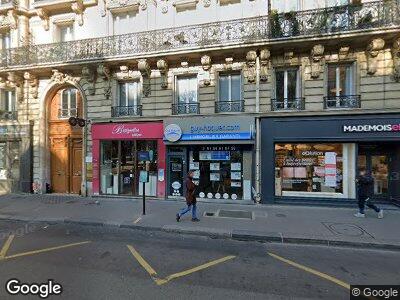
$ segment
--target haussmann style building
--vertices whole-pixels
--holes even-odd
[[[398,1],[300,0],[287,1],[247,0],[107,0],[103,1],[89,0],[27,0],[23,1],[3,1],[0,5],[0,193],[26,192],[43,193],[51,192],[89,195],[135,197],[144,194],[139,179],[140,171],[146,170],[150,176],[144,190],[148,196],[159,199],[183,197],[185,190],[183,180],[189,170],[194,171],[194,179],[198,186],[198,198],[206,201],[244,203],[322,203],[332,205],[351,203],[356,197],[355,179],[359,168],[366,168],[374,177],[374,197],[380,201],[400,203],[400,57],[400,7]],[[74,127],[69,122],[71,116],[80,120]]]

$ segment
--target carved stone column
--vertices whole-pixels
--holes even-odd
[[[138,69],[142,76],[143,80],[143,93],[145,97],[148,97],[150,95],[151,91],[151,85],[150,80],[151,70],[149,65],[146,59],[139,59],[138,62]]]
[[[377,70],[378,61],[377,57],[380,51],[384,48],[385,44],[384,40],[380,38],[376,38],[378,39],[373,39],[368,45],[366,50],[367,64],[367,72],[370,76],[371,75],[375,74]]]
[[[319,78],[320,74],[321,72],[322,74],[322,63],[324,51],[324,46],[320,44],[313,46],[311,53],[311,77],[317,79],[315,78]]]
[[[247,77],[247,81],[250,83],[254,83],[256,80],[256,63],[257,55],[256,51],[248,51],[246,55],[246,65],[245,76]]]
[[[157,61],[157,68],[159,69],[161,76],[161,81],[162,79],[161,86],[164,90],[165,89],[168,87],[168,64],[166,60],[165,59],[161,59]]]
[[[87,84],[88,86],[88,91],[90,95],[94,95],[95,93],[96,75],[96,71],[91,68],[87,66],[84,66],[82,69],[82,79],[81,79],[83,84]]]
[[[266,49],[264,49],[260,51],[260,80],[264,82],[268,81],[269,72],[270,58],[271,55],[270,50]]]
[[[211,65],[211,57],[207,55],[203,55],[201,58],[201,62],[204,73],[203,84],[205,86],[209,86],[211,83],[210,73]]]
[[[103,87],[104,95],[108,100],[111,95],[111,73],[109,68],[103,64],[99,64],[97,68],[97,74],[104,80]]]
[[[394,69],[393,71],[394,79],[396,82],[400,82],[400,37],[398,37],[393,43],[392,49],[392,53],[393,65]]]

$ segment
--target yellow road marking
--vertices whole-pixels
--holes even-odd
[[[139,217],[132,223],[136,224],[143,218]]]
[[[188,275],[193,273],[210,267],[224,262],[232,259],[236,257],[237,256],[227,256],[222,258],[214,260],[196,267],[180,272],[176,273],[170,275],[165,278],[165,282],[159,283],[156,284],[163,284],[173,279],[174,279]]]
[[[188,275],[198,271],[200,271],[210,267],[229,260],[234,258],[237,256],[228,256],[218,259],[209,262],[193,268],[180,272],[172,274],[163,279],[156,277],[157,273],[143,257],[139,253],[132,245],[126,245],[132,254],[136,259],[139,263],[147,272],[155,282],[158,286],[166,283],[174,279]]]
[[[310,273],[327,280],[332,282],[349,290],[350,290],[350,285],[336,278],[326,274],[313,269],[297,263],[293,261],[284,258],[270,252],[267,253],[272,257],[288,264],[292,266],[302,270]]]
[[[30,251],[16,254],[8,256],[6,256],[2,259],[11,259],[19,257],[32,255],[42,253],[56,250],[85,244],[90,243],[90,241],[86,241],[82,242],[74,243],[53,247],[37,250]]]
[[[128,248],[132,254],[140,264],[149,274],[149,275],[153,277],[157,275],[156,271],[151,267],[141,255],[137,252],[133,246],[129,245],[127,245]]]
[[[15,236],[16,235],[10,235],[3,246],[0,252],[0,260],[5,258],[7,251],[8,251]]]

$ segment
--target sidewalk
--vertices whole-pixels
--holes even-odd
[[[174,216],[178,210],[186,205],[183,201],[146,200],[146,215],[142,216],[142,199],[88,198],[73,196],[51,195],[12,195],[0,197],[0,220],[17,220],[33,222],[62,223],[75,223],[84,225],[105,226],[115,226],[134,229],[162,231],[209,236],[217,238],[225,238],[286,243],[309,243],[325,245],[337,245],[400,250],[400,208],[393,206],[383,207],[385,211],[385,219],[378,219],[373,211],[367,210],[365,219],[353,217],[356,209],[343,208],[296,206],[268,205],[247,205],[203,203],[198,203],[198,215],[202,222],[196,223],[190,222],[190,215],[183,216],[181,222],[177,223]],[[99,204],[94,203],[99,200]]]

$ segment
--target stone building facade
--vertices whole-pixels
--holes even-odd
[[[293,1],[293,7],[263,0],[217,1],[25,1],[2,4],[0,8],[3,45],[0,67],[3,109],[14,113],[0,127],[32,128],[24,131],[30,142],[18,145],[20,155],[19,174],[3,171],[3,181],[29,173],[30,183],[12,191],[52,192],[109,195],[139,196],[143,191],[139,181],[140,170],[149,172],[146,194],[157,198],[180,197],[184,193],[182,179],[187,170],[194,170],[199,184],[199,197],[213,201],[251,201],[255,199],[264,203],[280,201],[345,201],[356,198],[354,180],[358,168],[365,166],[376,173],[378,185],[374,189],[381,200],[397,201],[396,179],[390,174],[400,170],[389,166],[389,161],[397,161],[398,154],[386,151],[398,142],[395,134],[383,138],[373,131],[370,139],[362,137],[337,137],[328,145],[330,138],[323,132],[308,136],[306,132],[316,128],[301,127],[305,133],[303,139],[281,138],[278,129],[287,121],[348,118],[349,124],[370,125],[377,119],[395,120],[400,110],[400,14],[398,1],[354,1],[335,3],[317,0],[312,8],[300,1]],[[3,169],[15,162],[10,156],[12,136],[0,133],[0,145],[6,145],[8,154],[3,156]],[[86,120],[85,127],[69,126],[69,116]],[[336,163],[327,163],[332,154]],[[328,178],[332,171],[337,181]]]

